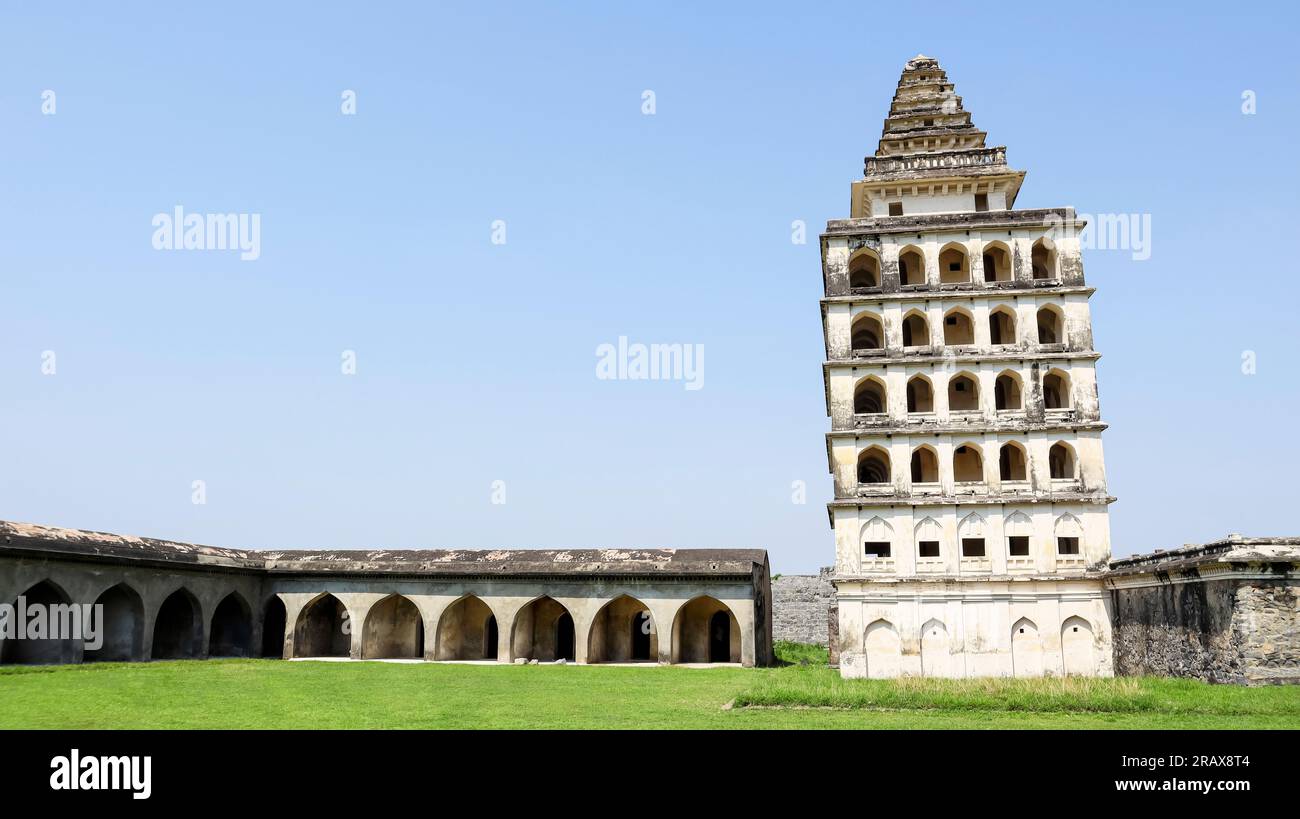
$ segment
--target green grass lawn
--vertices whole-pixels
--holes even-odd
[[[794,665],[763,669],[715,668],[478,665],[302,662],[263,660],[219,660],[43,667],[0,667],[0,728],[975,728],[1300,728],[1300,687],[1243,688],[1158,679],[1077,680],[841,681],[837,672],[820,665],[825,655],[810,647],[781,646],[781,656]]]

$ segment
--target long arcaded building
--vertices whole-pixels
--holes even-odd
[[[1078,236],[1083,226],[1071,208],[1015,209],[1025,174],[1008,166],[1005,147],[989,147],[938,61],[919,55],[904,67],[875,154],[866,158],[864,177],[853,183],[849,219],[830,221],[822,238],[825,395],[832,428],[825,440],[835,494],[828,507],[835,538],[839,663],[844,676],[987,676],[1112,673],[1110,617],[1102,577],[1110,554],[1107,492],[1089,307]]]
[[[763,665],[771,662],[771,591],[765,550],[614,549],[608,550],[525,550],[249,551],[0,521],[0,604],[7,608],[8,628],[34,611],[45,621],[99,610],[102,624],[97,641],[61,629],[53,636],[0,639],[0,663],[34,663],[254,656],[293,658],[422,659],[430,661],[716,663]]]

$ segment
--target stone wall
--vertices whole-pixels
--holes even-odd
[[[774,639],[804,643],[829,644],[829,613],[835,598],[835,590],[830,580],[831,568],[822,568],[817,575],[781,575],[772,579]]]
[[[1214,683],[1259,684],[1300,681],[1300,617],[1297,612],[1297,587],[1294,581],[1224,579],[1115,590],[1115,661],[1118,674],[1189,677]]]
[[[1211,682],[1242,682],[1240,635],[1232,628],[1236,582],[1229,580],[1212,583],[1197,582],[1120,589],[1113,592],[1115,670],[1117,674],[1127,676],[1169,676],[1190,677]]]
[[[1243,663],[1248,683],[1300,683],[1300,584],[1292,580],[1282,581],[1243,583],[1238,589],[1237,628],[1240,632],[1251,635],[1253,639],[1243,648]]]
[[[1271,538],[1251,539],[1231,536],[1224,541],[1113,561],[1107,583],[1112,591],[1116,674],[1188,677],[1215,683],[1245,684],[1300,683],[1300,548],[1296,539]]]

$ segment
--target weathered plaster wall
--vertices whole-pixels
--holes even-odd
[[[1108,518],[1104,506],[1094,503],[944,503],[848,506],[836,507],[834,526],[837,550],[836,572],[843,575],[879,575],[883,577],[924,575],[987,576],[1080,573],[1087,569],[1104,569],[1110,550]],[[982,537],[985,541],[985,557],[963,557],[960,545],[962,537]],[[1080,555],[1058,555],[1057,535],[1080,536]],[[892,554],[886,559],[869,558],[864,552],[864,542],[889,542]],[[1008,535],[1029,536],[1028,556],[1009,555]],[[939,557],[921,557],[918,544],[925,540],[937,540],[941,548]]]
[[[1100,577],[1080,579],[899,580],[887,583],[838,579],[838,656],[842,677],[882,678],[903,676],[968,677],[1109,676],[1113,675],[1109,602]]]

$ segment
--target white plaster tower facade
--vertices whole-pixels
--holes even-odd
[[[835,647],[845,677],[1109,675],[1112,671],[1109,605],[1101,577],[1110,555],[1106,484],[1089,306],[1077,234],[1082,227],[1072,208],[1013,209],[1025,173],[1007,166],[1005,147],[988,147],[937,61],[920,55],[905,64],[875,156],[867,157],[864,178],[852,184],[850,219],[830,221],[821,239],[824,285],[825,391],[831,426],[826,447],[835,490],[828,510],[835,535],[838,630]]]

